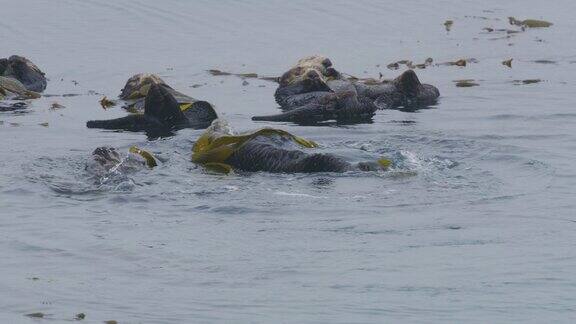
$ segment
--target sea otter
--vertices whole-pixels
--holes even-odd
[[[119,97],[126,103],[127,108],[135,113],[124,117],[108,120],[95,120],[87,122],[87,128],[115,129],[134,131],[150,131],[155,130],[164,131],[170,131],[185,128],[196,128],[200,129],[208,127],[213,120],[218,117],[211,104],[205,101],[196,100],[173,89],[157,76],[152,74],[139,74],[129,78]]]
[[[24,57],[14,55],[9,58],[4,58],[0,59],[0,111],[13,111],[27,108],[28,104],[26,99],[35,99],[41,97],[40,93],[46,88],[47,82],[43,72],[34,64]]]
[[[4,58],[0,59],[0,76],[12,78],[17,80],[25,86],[28,91],[41,92],[45,90],[47,85],[47,80],[44,73],[34,64],[29,60],[21,56],[13,55],[8,58]]]
[[[346,121],[355,120],[364,120],[372,117],[377,109],[416,108],[423,106],[434,104],[439,96],[439,90],[431,85],[421,83],[413,70],[408,70],[393,80],[385,81],[371,80],[361,80],[345,76],[333,68],[332,63],[328,58],[321,56],[313,56],[301,60],[293,67],[282,75],[279,80],[279,85],[275,93],[275,99],[284,113],[268,116],[254,116],[252,120],[276,121],[313,122],[328,120]]]
[[[296,136],[280,129],[265,128],[252,132],[236,134],[224,120],[217,119],[195,143],[192,152],[192,161],[208,168],[226,172],[236,170],[252,172],[259,171],[282,173],[342,172],[357,170],[366,171],[384,170],[390,165],[390,161],[384,159],[374,162],[364,162],[353,164],[333,154],[303,152],[302,148],[312,148],[317,147],[316,143]]]

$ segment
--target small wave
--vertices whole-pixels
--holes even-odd
[[[294,193],[279,191],[274,192],[275,195],[287,196],[298,197],[306,198],[321,199],[327,199],[330,197],[322,196],[316,196],[308,194],[300,193]]]

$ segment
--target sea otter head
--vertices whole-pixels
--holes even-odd
[[[21,82],[28,90],[38,92],[44,91],[47,85],[47,81],[44,74],[37,66],[27,59],[20,56],[14,55],[0,63],[0,70],[4,70],[1,73],[5,76],[14,78]]]
[[[93,161],[103,167],[107,169],[111,167],[120,163],[121,161],[121,157],[119,153],[115,149],[111,147],[99,147],[93,151],[92,156]]]
[[[160,77],[154,74],[145,73],[141,73],[135,75],[128,79],[125,86],[121,91],[119,98],[125,100],[132,99],[145,98],[152,84],[161,85],[167,85]]]
[[[280,77],[280,86],[302,85],[309,91],[321,91],[327,89],[326,82],[339,76],[339,73],[333,68],[330,60],[323,56],[311,56],[299,60],[298,63]]]

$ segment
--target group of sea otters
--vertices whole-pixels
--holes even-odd
[[[192,161],[210,170],[227,173],[233,170],[294,173],[299,172],[344,172],[353,170],[370,171],[386,170],[391,162],[384,159],[371,162],[351,163],[336,155],[321,153],[307,153],[302,149],[318,147],[315,142],[293,135],[280,129],[266,128],[244,133],[235,133],[224,119],[219,118],[214,108],[209,102],[195,99],[172,88],[159,77],[153,74],[137,74],[128,80],[119,97],[131,114],[117,119],[87,121],[87,127],[114,130],[143,131],[161,134],[185,128],[207,129],[196,141],[192,149]],[[252,120],[277,122],[316,123],[331,120],[342,122],[353,122],[371,119],[377,110],[434,105],[439,95],[438,89],[431,85],[421,83],[413,70],[408,70],[392,80],[359,79],[345,75],[336,70],[328,58],[321,56],[312,56],[300,60],[277,80],[279,84],[273,96],[283,112],[267,116],[253,116]],[[44,73],[35,65],[24,57],[12,56],[6,59],[0,59],[0,100],[15,100],[12,105],[17,104],[18,100],[38,98],[47,85]],[[99,147],[93,152],[89,165],[100,169],[104,172],[121,167],[156,166],[158,160],[148,152],[132,147],[125,158],[112,147]]]

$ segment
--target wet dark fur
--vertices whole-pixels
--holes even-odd
[[[437,88],[428,84],[422,84],[413,70],[408,70],[397,78],[386,87],[378,90],[379,85],[363,85],[359,87],[365,87],[364,91],[374,99],[377,106],[381,109],[394,109],[399,107],[410,108],[417,108],[435,104],[440,94]]]
[[[289,150],[281,148],[265,139],[255,138],[242,145],[235,153],[225,161],[238,170],[249,171],[282,172],[286,173],[339,172],[343,172],[354,169],[351,164],[336,156],[331,154],[307,154],[298,150]]]
[[[257,137],[245,143],[228,158],[225,162],[236,169],[244,171],[253,172],[261,171],[279,173],[303,173],[326,172],[335,172],[340,173],[353,170],[366,171],[373,171],[382,170],[382,168],[377,162],[361,162],[357,164],[352,164],[346,161],[342,158],[332,154],[326,154],[320,153],[308,154],[302,151],[283,148],[278,144],[266,137]]]
[[[297,67],[290,70],[283,75],[274,95],[276,101],[284,112],[280,114],[267,116],[254,116],[252,120],[269,121],[288,121],[301,123],[306,122],[314,123],[329,120],[334,120],[342,122],[351,121],[360,121],[370,119],[377,109],[396,109],[401,107],[415,109],[435,104],[439,95],[438,89],[431,85],[421,84],[414,71],[408,70],[391,82],[373,83],[365,83],[361,81],[344,79],[337,71],[330,67],[330,74],[336,78],[326,83],[316,70],[309,71],[298,80],[290,83],[294,74],[300,72]]]

